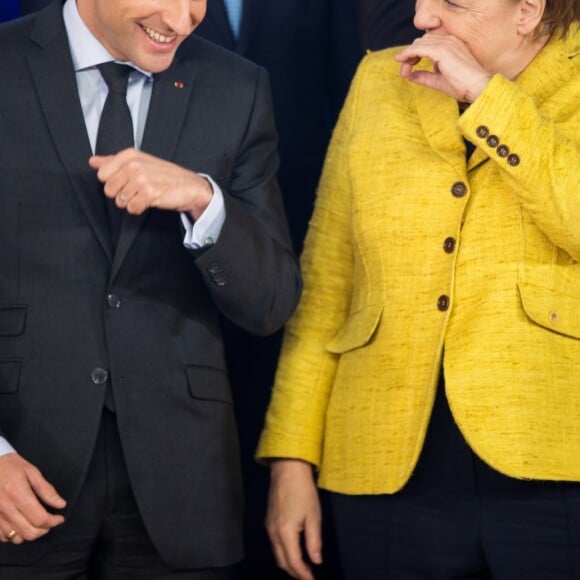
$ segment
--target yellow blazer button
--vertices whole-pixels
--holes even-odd
[[[489,130],[486,126],[482,125],[476,129],[476,133],[478,137],[483,138],[487,137],[489,134]]]
[[[452,185],[451,192],[454,196],[459,198],[464,196],[467,192],[467,188],[465,184],[462,182],[457,182]]]
[[[448,237],[444,240],[443,244],[443,248],[446,253],[451,253],[455,250],[456,240],[452,237]]]
[[[487,139],[486,141],[489,146],[493,148],[497,147],[499,143],[499,138],[495,135],[490,135]]]
[[[499,145],[496,152],[497,152],[498,156],[502,157],[503,158],[507,157],[509,153],[509,148],[505,145],[501,144],[503,145]]]

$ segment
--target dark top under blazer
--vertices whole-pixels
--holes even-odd
[[[104,368],[113,388],[122,443],[135,496],[149,534],[166,563],[177,568],[224,566],[241,558],[241,492],[237,440],[219,322],[221,314],[251,333],[266,334],[277,330],[294,310],[301,286],[297,262],[293,255],[275,175],[278,164],[267,77],[264,70],[199,38],[192,38],[186,53],[180,51],[169,71],[156,75],[142,150],[214,177],[224,190],[226,220],[218,243],[204,251],[190,252],[183,247],[179,213],[153,210],[140,217],[126,216],[114,256],[110,246],[102,189],[87,161],[91,154],[62,17],[62,0],[57,0],[40,13],[0,26],[0,209],[0,432],[25,458],[35,464],[68,501],[68,512],[73,508],[93,451],[105,395]],[[0,563],[29,561],[48,548],[50,535],[24,546],[0,545]]]

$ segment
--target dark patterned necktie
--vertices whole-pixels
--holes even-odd
[[[108,62],[98,66],[100,72],[107,85],[109,90],[100,119],[96,142],[95,153],[99,155],[108,155],[115,154],[124,149],[134,146],[133,127],[130,110],[127,104],[126,96],[129,74],[133,69],[128,66],[112,62]],[[115,204],[114,200],[105,197],[113,247],[116,246],[120,230],[123,213]]]

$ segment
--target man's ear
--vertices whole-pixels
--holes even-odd
[[[520,17],[518,21],[518,32],[524,36],[532,33],[537,30],[540,25],[544,12],[546,4],[546,0],[521,0],[520,9]]]

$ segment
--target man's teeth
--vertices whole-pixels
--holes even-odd
[[[174,38],[174,36],[167,36],[163,35],[156,31],[148,27],[142,27],[144,31],[149,37],[157,42],[162,43],[167,43],[171,42]]]

